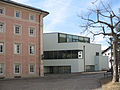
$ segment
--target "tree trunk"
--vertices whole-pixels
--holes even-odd
[[[113,54],[114,58],[113,69],[113,77],[112,82],[118,82],[119,81],[118,72],[118,61],[117,54],[117,50],[118,46],[117,48],[118,44],[117,46],[118,42],[117,44],[117,38],[114,38],[113,45]]]

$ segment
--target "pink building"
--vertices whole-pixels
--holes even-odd
[[[29,6],[14,2],[10,0],[0,0],[0,78],[4,78],[25,77],[35,77],[42,76],[44,75],[43,68],[42,54],[43,54],[42,42],[43,28],[43,18],[50,13],[47,12],[42,10]]]

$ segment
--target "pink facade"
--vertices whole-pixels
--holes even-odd
[[[41,56],[43,52],[42,47],[42,43],[43,25],[43,17],[47,15],[48,13],[41,10],[41,12],[39,11],[24,7],[12,4],[5,2],[0,1],[0,9],[3,9],[4,13],[0,13],[0,23],[4,23],[4,32],[0,32],[0,43],[2,43],[5,45],[1,46],[1,47],[0,60],[0,64],[4,66],[0,66],[1,70],[0,77],[13,78],[17,76],[24,77],[38,77],[39,75],[39,67],[41,67],[40,71],[43,75],[43,67],[42,63]],[[19,25],[21,29],[20,30],[20,34],[15,34],[15,25]],[[34,54],[31,55],[30,52],[30,45],[33,45],[34,47]],[[30,36],[30,31],[29,31],[32,26],[34,29],[34,36]],[[18,46],[17,49],[19,54],[14,53],[16,52],[15,45],[16,43],[20,44],[20,48]],[[18,11],[20,12],[20,16],[18,19],[16,16],[16,11]],[[34,16],[34,20],[30,20],[30,15],[32,15]],[[40,47],[39,45],[39,31],[40,30]],[[18,64],[20,65],[20,67],[14,66]],[[39,15],[40,17],[40,25],[39,25]],[[40,48],[40,53],[39,52],[39,46]],[[30,68],[30,65],[34,65],[32,66]],[[39,30],[39,26],[40,26],[40,28]],[[20,49],[20,53],[19,52]],[[39,57],[39,53],[40,55]]]

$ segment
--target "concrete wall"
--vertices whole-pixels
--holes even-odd
[[[72,71],[73,72],[80,72],[84,71],[84,59],[85,61],[85,65],[96,65],[97,62],[94,61],[98,58],[96,58],[95,59],[96,53],[97,52],[99,52],[99,56],[103,56],[101,54],[101,45],[97,44],[88,43],[76,42],[62,43],[58,43],[58,33],[47,33],[43,35],[45,36],[44,37],[43,40],[44,38],[43,42],[44,40],[43,45],[44,43],[43,47],[44,45],[43,50],[46,51],[50,51],[65,50],[83,50],[83,59],[79,60],[80,59],[76,59],[70,60],[72,59],[65,60],[67,59],[51,60],[44,60],[44,66],[58,66],[67,65],[71,65]],[[105,58],[106,59],[108,58],[100,57],[98,59],[98,65],[100,64],[100,65],[97,69],[97,66],[95,70],[99,70],[99,67],[102,68],[104,67],[104,63],[107,63],[106,61],[104,62]],[[99,62],[99,60],[100,60],[102,61]],[[85,54],[85,58],[84,57]],[[85,50],[85,53],[84,52]]]
[[[62,60],[64,59],[61,59],[57,60],[44,60],[44,66],[71,66],[71,70],[72,74],[74,72],[83,72],[84,70],[84,64],[83,59],[66,59]]]
[[[96,67],[96,70],[108,70],[109,68],[108,57],[106,56],[95,56],[95,60],[96,64],[95,63]]]
[[[51,33],[47,34],[44,34],[44,41],[43,39],[44,43],[43,41],[44,46],[43,44],[44,48],[43,46],[44,51],[48,51],[63,50],[83,50],[84,53],[84,45],[85,47],[85,64],[88,65],[94,65],[95,64],[94,61],[94,57],[96,54],[96,52],[99,52],[99,55],[101,55],[101,45],[97,44],[86,43],[78,42],[64,43],[58,43],[58,33]]]

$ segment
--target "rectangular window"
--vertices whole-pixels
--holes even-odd
[[[79,42],[84,42],[84,38],[79,36],[79,40],[78,38]]]
[[[29,29],[29,36],[30,36],[34,37],[35,35],[35,28],[31,27]]]
[[[15,11],[15,17],[20,18],[20,13],[21,15],[20,11]]]
[[[4,43],[2,42],[0,42],[0,53],[4,53]]]
[[[14,73],[16,74],[20,74],[21,72],[21,64],[15,64],[14,67]]]
[[[67,35],[65,34],[59,33],[58,36],[58,42],[60,43],[67,42]]]
[[[73,35],[72,37],[72,35],[67,35],[67,42],[72,42]]]
[[[4,23],[0,22],[0,32],[4,32],[5,31],[5,27]]]
[[[96,52],[96,56],[99,56],[99,52]]]
[[[62,33],[58,33],[58,43],[62,43],[75,42],[79,42],[90,43],[90,38],[86,37],[79,36],[75,35],[64,34]]]
[[[4,14],[5,10],[4,12],[4,8],[0,7],[0,14]]]
[[[88,38],[84,38],[84,42],[86,43],[90,43],[90,39]]]
[[[18,43],[14,44],[14,54],[20,54],[21,52],[21,44],[16,44]]]
[[[35,64],[30,64],[29,67],[29,72],[31,73],[35,73]]]
[[[0,74],[4,74],[4,64],[1,64],[0,62]]]
[[[35,53],[35,45],[29,45],[29,54],[34,55]]]
[[[62,50],[60,51],[44,51],[44,59],[74,59],[83,58],[83,51],[81,50]]]
[[[31,20],[35,20],[35,16],[32,14],[31,13],[29,17],[30,19]]]
[[[73,36],[73,42],[78,42],[78,36]]]
[[[22,34],[21,33],[21,26],[19,25],[15,25],[14,29],[14,33],[18,35]]]

